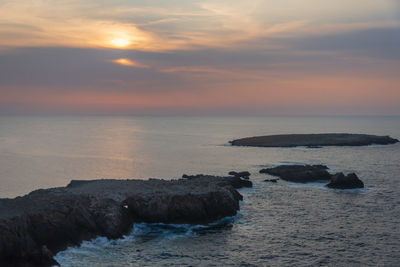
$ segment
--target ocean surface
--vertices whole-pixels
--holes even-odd
[[[15,197],[39,188],[65,186],[71,179],[122,178],[146,179],[151,178],[178,179],[184,174],[204,174],[224,175],[232,170],[252,172],[253,189],[240,189],[244,197],[239,214],[231,218],[227,218],[208,226],[197,225],[135,224],[131,233],[121,239],[111,240],[100,237],[57,254],[56,259],[63,266],[400,266],[400,144],[384,146],[375,145],[364,147],[327,147],[319,149],[297,148],[250,148],[229,146],[228,141],[241,137],[272,134],[345,132],[385,135],[400,139],[400,117],[267,117],[155,116],[0,116],[0,197]],[[321,163],[329,166],[332,171],[355,172],[366,185],[364,190],[335,190],[325,188],[323,183],[295,184],[279,180],[277,184],[263,182],[269,176],[257,173],[262,167],[292,163]]]

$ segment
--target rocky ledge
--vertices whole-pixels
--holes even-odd
[[[78,245],[84,240],[88,240],[97,236],[104,236],[108,238],[119,238],[130,230],[134,222],[204,224],[229,216],[234,216],[239,209],[239,201],[243,198],[235,188],[248,187],[252,185],[250,181],[244,180],[239,177],[220,177],[204,175],[196,175],[183,179],[170,181],[157,179],[143,180],[100,180],[80,181],[74,180],[66,187],[36,190],[27,195],[13,199],[0,199],[0,266],[50,266],[59,264],[52,258],[56,253],[72,245]]]
[[[230,141],[231,144],[235,146],[271,147],[289,147],[304,146],[312,148],[317,148],[323,146],[363,146],[375,144],[384,145],[397,143],[399,140],[386,136],[381,136],[361,134],[333,133],[328,133],[326,134],[298,134],[276,135],[263,136],[249,137]]]
[[[356,174],[352,173],[345,175],[342,173],[331,174],[327,171],[328,167],[324,165],[283,165],[275,167],[260,170],[260,173],[262,173],[280,177],[281,179],[286,180],[291,182],[304,183],[317,181],[322,180],[331,180],[326,186],[330,188],[342,189],[346,189],[363,188],[365,184],[358,178]]]

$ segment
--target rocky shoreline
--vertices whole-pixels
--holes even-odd
[[[386,136],[382,136],[362,134],[334,133],[328,133],[326,134],[292,134],[278,135],[260,136],[237,139],[229,142],[234,146],[270,147],[292,147],[303,146],[311,148],[319,148],[323,146],[363,146],[376,144],[383,145],[393,144],[399,142],[399,140]]]
[[[78,245],[84,240],[89,240],[97,236],[104,236],[111,239],[121,237],[132,229],[133,222],[152,222],[198,224],[206,224],[224,217],[235,215],[239,209],[239,202],[243,198],[236,189],[243,187],[251,187],[252,183],[248,179],[243,179],[238,175],[223,177],[204,175],[187,176],[183,179],[173,180],[152,179],[148,180],[97,180],[81,181],[73,180],[65,187],[36,190],[25,196],[12,199],[0,199],[0,266],[51,266],[59,264],[52,258],[56,253],[72,245]]]

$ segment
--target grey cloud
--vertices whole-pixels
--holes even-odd
[[[343,73],[350,69],[362,71],[364,63],[356,59],[348,60],[349,56],[374,57],[381,59],[400,60],[400,29],[390,29],[375,29],[328,35],[278,39],[261,39],[241,44],[239,48],[223,49],[216,48],[212,49],[186,50],[163,52],[150,52],[127,50],[65,48],[24,48],[0,51],[0,90],[9,86],[33,88],[41,87],[52,88],[56,90],[79,90],[83,88],[95,91],[108,90],[131,91],[135,92],[162,91],[195,90],[204,87],[213,82],[226,82],[227,77],[219,77],[217,73],[213,76],[206,79],[186,73],[173,72],[165,73],[161,70],[179,67],[208,67],[212,69],[225,69],[239,72],[243,71],[252,72],[274,71],[279,72],[283,75],[288,71],[305,74],[328,74]],[[128,58],[153,67],[146,69],[129,67],[117,65],[110,61],[119,58]],[[229,77],[229,82],[239,79],[245,79],[244,76]],[[271,41],[278,45],[279,49],[270,49]],[[388,75],[394,75],[397,70],[387,70]]]
[[[180,82],[173,75],[161,73],[151,69],[136,68],[118,65],[110,61],[125,56],[119,51],[70,48],[46,48],[23,48],[11,51],[3,51],[0,55],[0,86],[23,86],[62,88],[73,88],[92,87],[98,90],[107,89],[109,85],[109,81],[122,81],[126,84],[131,85],[136,83],[139,85],[144,82],[151,81],[154,86],[158,83],[165,84],[175,84]],[[127,86],[125,90],[152,90],[152,86],[148,85],[146,88]],[[137,60],[134,56],[132,60]],[[157,87],[153,90],[159,90]]]
[[[400,28],[383,28],[379,29],[372,29],[349,32],[337,34],[323,35],[303,37],[287,39],[274,40],[279,43],[287,45],[290,49],[295,49],[317,51],[332,51],[354,53],[365,56],[382,58],[387,59],[400,59]]]

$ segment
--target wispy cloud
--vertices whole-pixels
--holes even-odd
[[[120,58],[112,60],[113,63],[125,66],[133,67],[138,68],[149,68],[149,66],[127,58]]]
[[[316,34],[328,31],[345,31],[353,27],[373,27],[385,20],[397,24],[396,15],[388,16],[395,4],[388,0],[357,0],[344,4],[344,0],[327,3],[315,0],[300,1],[290,0],[284,4],[278,0],[268,1],[258,0],[247,2],[235,0],[230,1],[220,0],[211,1],[177,0],[172,3],[155,1],[133,1],[116,4],[93,1],[61,1],[57,2],[17,0],[0,2],[0,47],[53,46],[88,47],[96,48],[100,47],[152,51],[163,51],[185,49],[195,49],[199,47],[229,47],[240,41],[285,34],[290,35],[312,32]],[[366,16],[373,16],[375,22],[368,22]]]

